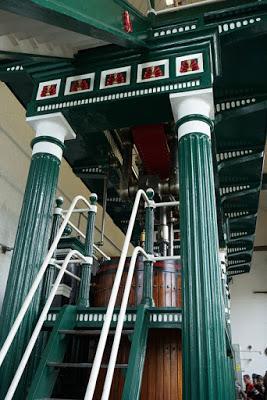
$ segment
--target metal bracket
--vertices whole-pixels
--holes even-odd
[[[82,265],[84,264],[88,264],[92,265],[93,263],[93,257],[89,256],[84,256],[84,260],[82,261]]]

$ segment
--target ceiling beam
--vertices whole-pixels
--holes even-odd
[[[146,47],[145,41],[149,24],[149,19],[140,13],[126,1],[122,0],[92,0],[88,1],[80,0],[0,0],[0,9],[21,15],[72,31],[102,40],[109,43],[113,43],[125,47]],[[126,32],[124,28],[123,19],[123,14],[126,10],[129,13],[133,28],[133,32]]]

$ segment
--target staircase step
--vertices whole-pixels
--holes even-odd
[[[92,335],[93,336],[97,336],[101,334],[101,330],[59,330],[58,332],[61,334],[71,335],[84,336],[88,336]],[[122,333],[124,335],[132,334],[133,332],[133,330],[132,330],[128,329],[130,330],[123,330]],[[115,333],[115,331],[109,331],[109,335],[114,335]]]
[[[93,364],[94,363],[61,363],[53,362],[49,362],[48,361],[47,366],[55,368],[92,368]],[[128,366],[128,364],[124,364],[124,363],[122,364],[115,364],[115,368],[127,368]],[[108,364],[101,364],[101,368],[107,368],[108,366]]]

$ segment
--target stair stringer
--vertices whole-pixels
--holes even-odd
[[[39,398],[49,398],[51,395],[59,372],[53,368],[51,368],[46,364],[49,362],[59,362],[63,361],[68,343],[68,337],[59,333],[59,330],[68,329],[72,329],[76,326],[77,307],[75,306],[68,305],[63,307],[59,314],[46,346],[41,357],[38,367],[32,382],[29,392],[27,396],[27,400],[33,400]]]
[[[143,304],[140,304],[137,309],[137,314],[135,326],[132,341],[130,352],[128,365],[124,387],[122,396],[122,400],[138,400],[140,396],[141,387],[146,353],[148,332],[149,328],[149,323],[148,318],[149,318],[147,305]]]

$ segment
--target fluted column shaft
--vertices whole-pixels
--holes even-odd
[[[182,331],[183,353],[183,400],[225,400],[224,381],[226,370],[226,352],[224,306],[221,279],[221,273],[218,253],[219,249],[212,154],[211,139],[211,130],[212,122],[210,118],[212,114],[213,104],[211,91],[206,91],[187,93],[183,96],[171,97],[172,108],[177,125],[179,145],[179,171],[181,252],[183,279],[183,310]]]
[[[0,322],[1,330],[1,343],[6,338],[39,269],[48,250],[48,245],[51,231],[52,211],[58,179],[59,171],[64,144],[64,140],[75,136],[62,114],[58,113],[49,116],[35,117],[27,119],[36,131],[36,138],[32,141],[33,153],[29,172],[18,226],[14,248]],[[39,312],[39,307],[41,292],[41,284],[21,325],[2,367],[0,376],[1,386],[0,398],[3,398],[27,344]]]

